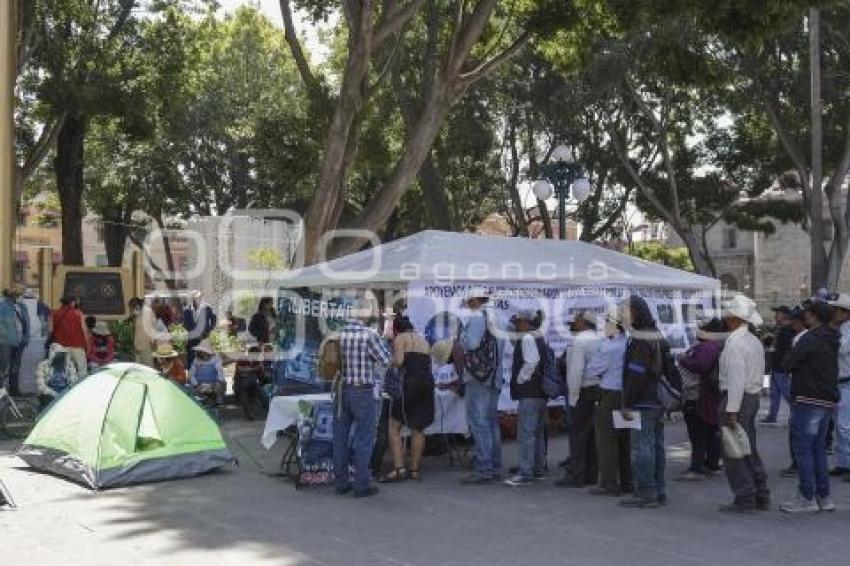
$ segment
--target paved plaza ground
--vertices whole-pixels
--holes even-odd
[[[653,566],[712,566],[847,565],[850,557],[846,542],[850,525],[850,483],[833,484],[838,513],[801,517],[787,517],[776,511],[749,516],[730,516],[716,512],[717,505],[730,499],[724,478],[695,483],[669,481],[669,506],[653,510],[622,510],[611,499],[554,487],[552,481],[525,488],[459,485],[463,471],[448,468],[445,458],[430,458],[424,466],[424,481],[382,487],[380,495],[367,501],[335,496],[329,489],[296,490],[282,478],[272,476],[280,452],[267,452],[259,445],[260,425],[233,418],[225,425],[227,438],[240,460],[240,467],[199,478],[95,493],[69,482],[33,472],[9,455],[15,445],[0,442],[0,474],[21,506],[16,511],[0,511],[0,553],[2,565],[75,565],[218,564],[335,565],[391,565],[496,566],[500,565]],[[760,440],[776,502],[794,494],[795,480],[778,477],[778,471],[787,464],[787,427],[760,428]],[[689,452],[682,423],[667,427],[668,473],[672,478],[684,467]],[[566,439],[562,435],[551,442],[550,459],[554,461],[566,455]],[[516,446],[506,445],[506,462],[512,462]]]

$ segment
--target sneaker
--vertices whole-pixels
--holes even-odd
[[[850,468],[840,467],[836,467],[829,471],[829,475],[833,477],[842,477],[850,473]]]
[[[349,485],[350,486],[336,487],[334,491],[336,495],[345,495],[352,491],[352,487]]]
[[[659,506],[666,506],[667,504],[667,498],[666,494],[662,494],[657,497],[657,502]]]
[[[546,471],[543,471],[539,472],[535,472],[533,475],[533,480],[538,481],[543,481],[548,479],[549,477],[547,472]]]
[[[836,506],[829,496],[823,498],[819,497],[816,498],[818,507],[821,512],[832,512],[836,511]]]
[[[759,426],[760,425],[765,425],[769,426],[776,425],[778,424],[777,420],[774,416],[774,418],[767,417],[763,419],[758,421]]]
[[[374,496],[379,493],[379,488],[375,486],[371,486],[361,491],[355,491],[353,495],[356,498],[365,498]]]
[[[797,468],[793,465],[789,467],[785,469],[784,469],[780,472],[780,476],[788,478],[792,477],[796,477],[797,473]]]
[[[816,513],[820,511],[818,504],[814,500],[807,499],[798,493],[793,499],[783,503],[780,506],[780,511],[791,514],[809,514]]]
[[[626,497],[621,498],[618,503],[621,507],[636,508],[656,508],[660,506],[658,499],[651,499],[634,495]]]
[[[533,480],[523,475],[517,474],[508,479],[504,481],[504,484],[508,486],[515,487],[533,485]]]
[[[697,472],[692,470],[686,470],[676,479],[679,481],[701,481],[707,478],[706,474]]]

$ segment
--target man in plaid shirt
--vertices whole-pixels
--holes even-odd
[[[341,374],[342,384],[337,396],[334,429],[334,465],[336,472],[336,493],[342,495],[352,490],[347,471],[349,462],[353,456],[354,471],[354,483],[353,488],[355,497],[367,497],[377,494],[378,488],[370,485],[370,463],[374,442],[377,414],[377,407],[375,395],[375,375],[377,366],[389,366],[391,359],[391,354],[386,344],[376,331],[366,326],[359,319],[350,319],[340,332]],[[353,426],[354,430],[353,438],[350,431]]]

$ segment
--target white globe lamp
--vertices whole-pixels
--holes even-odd
[[[533,193],[538,200],[542,201],[546,201],[554,195],[554,188],[552,184],[545,180],[538,180],[533,184],[532,189]]]
[[[591,191],[591,186],[589,181],[586,177],[581,177],[574,182],[572,186],[572,194],[575,199],[579,202],[583,202],[589,195]]]

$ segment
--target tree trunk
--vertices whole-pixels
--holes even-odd
[[[811,156],[810,209],[811,287],[812,294],[828,285],[828,261],[824,243],[822,139],[823,141],[822,118],[823,105],[821,94],[820,41],[820,23],[818,8],[810,8],[809,13],[809,40],[811,83]]]
[[[712,262],[701,238],[694,234],[692,230],[679,229],[673,228],[684,242],[694,267],[694,271],[698,274],[710,277],[716,277],[716,273]]]
[[[455,229],[455,223],[443,182],[442,176],[435,165],[433,151],[430,151],[421,166],[418,177],[425,199],[425,203],[428,209],[432,227],[436,229],[451,231]]]
[[[352,25],[349,31],[349,51],[338,99],[325,142],[319,179],[306,213],[304,230],[305,262],[311,265],[321,258],[319,245],[325,232],[335,227],[334,213],[340,209],[339,202],[343,197],[342,190],[343,165],[346,161],[346,152],[352,127],[363,103],[364,81],[368,81],[368,76],[372,38],[372,2],[365,2],[360,9],[356,26]]]
[[[123,259],[129,232],[129,227],[120,222],[124,219],[117,217],[110,222],[108,217],[103,217],[103,227],[104,245],[109,267],[121,267],[123,263]]]
[[[511,158],[510,173],[508,181],[508,186],[512,212],[515,219],[516,235],[524,237],[529,237],[528,221],[519,188],[520,167],[521,165],[517,143],[515,116],[510,116],[507,135]]]
[[[68,115],[58,135],[54,168],[61,209],[62,231],[62,247],[63,263],[67,265],[80,265],[84,264],[82,233],[83,207],[82,199],[84,188],[84,143],[88,122],[87,117],[80,115]]]

